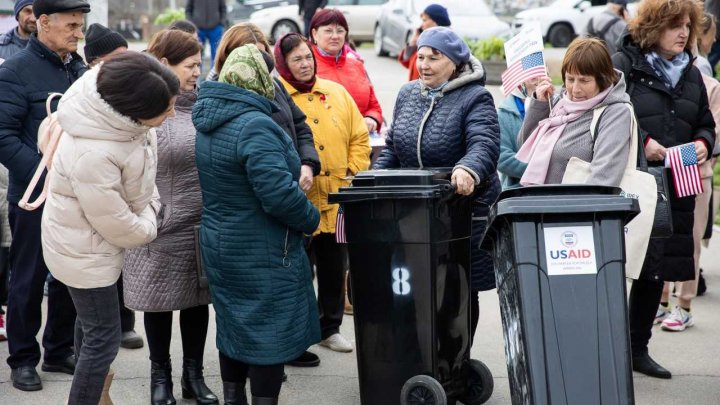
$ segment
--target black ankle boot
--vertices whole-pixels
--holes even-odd
[[[224,405],[249,405],[247,399],[245,388],[245,385],[233,382],[223,382],[224,400]]]
[[[670,379],[672,375],[670,371],[661,366],[652,359],[647,352],[632,356],[632,362],[633,370],[651,377],[666,379]]]
[[[219,403],[217,396],[208,388],[204,381],[203,372],[203,367],[197,360],[193,359],[183,358],[183,370],[181,382],[182,390],[182,395],[184,399],[195,399],[197,404],[206,405],[215,405]]]
[[[276,397],[272,398],[268,397],[254,397],[253,395],[252,401],[252,405],[278,405],[278,398]]]
[[[151,405],[175,405],[176,401],[173,395],[173,387],[171,371],[171,363],[169,359],[167,362],[157,363],[159,362],[151,362],[151,382],[150,386],[151,390]]]

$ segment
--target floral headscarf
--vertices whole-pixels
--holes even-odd
[[[254,92],[271,100],[274,100],[274,86],[266,64],[259,50],[255,44],[247,44],[233,50],[227,58],[218,78],[219,82],[227,83]]]

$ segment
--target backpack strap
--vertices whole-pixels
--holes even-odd
[[[609,21],[598,31],[596,36],[604,40],[605,35],[613,25],[615,25],[620,19],[619,17],[615,17]]]
[[[49,182],[49,176],[46,176],[42,190],[39,196],[32,202],[28,202],[40,179],[48,167],[48,171],[50,166],[63,131],[58,122],[56,117],[51,110],[51,103],[54,98],[63,95],[60,93],[51,93],[46,101],[46,111],[49,113],[41,125],[38,136],[39,142],[39,146],[42,150],[42,158],[26,190],[18,204],[19,207],[28,211],[32,211],[40,207],[46,199]],[[44,144],[40,147],[40,142]]]

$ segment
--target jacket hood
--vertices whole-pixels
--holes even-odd
[[[485,77],[486,75],[482,63],[472,55],[470,55],[470,60],[464,64],[459,75],[454,79],[453,79],[442,89],[441,93],[446,94],[473,82],[477,82],[481,85],[485,85]],[[421,92],[423,95],[427,95],[428,88],[422,84],[422,80],[418,80],[421,87]]]
[[[200,87],[199,95],[192,112],[193,123],[198,131],[209,133],[228,122],[249,111],[258,111],[269,116],[278,108],[269,100],[255,93],[229,84],[211,81],[205,81]]]
[[[498,108],[498,110],[503,110],[515,115],[519,117],[521,115],[520,114],[514,99],[515,95],[509,94],[503,101]]]
[[[87,72],[70,87],[60,100],[57,112],[58,121],[65,132],[74,137],[124,142],[132,140],[139,136],[144,136],[151,127],[137,123],[128,117],[122,115],[105,102],[97,91],[97,77],[100,67],[98,66]]]

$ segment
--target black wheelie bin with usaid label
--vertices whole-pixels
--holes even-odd
[[[510,389],[513,404],[592,405],[634,404],[634,398],[626,303],[624,225],[639,212],[637,200],[621,197],[619,188],[581,185],[553,185],[520,188],[504,191],[490,211],[483,247],[493,250],[497,283],[504,333]]]
[[[493,381],[489,369],[479,361],[470,359],[470,266],[472,197],[457,196],[449,180],[451,169],[400,170],[361,171],[353,180],[351,187],[341,188],[338,193],[330,194],[329,202],[341,204],[350,263],[361,404],[365,405],[452,404],[459,400],[466,404],[482,404],[492,395]]]

